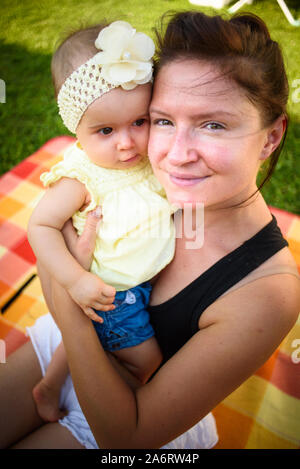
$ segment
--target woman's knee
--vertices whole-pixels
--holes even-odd
[[[75,438],[68,429],[59,424],[60,423],[54,422],[56,423],[49,423],[42,426],[38,429],[16,444],[9,449],[85,449]]]
[[[0,448],[5,448],[12,444],[41,425],[42,421],[37,413],[32,396],[32,390],[34,385],[41,379],[42,375],[40,366],[32,345],[29,341],[8,357],[7,362],[0,367]]]

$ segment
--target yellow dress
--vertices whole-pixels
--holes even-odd
[[[79,235],[82,233],[87,215],[89,211],[100,205],[102,210],[102,218],[98,231],[93,260],[90,271],[97,275],[106,283],[115,287],[117,291],[127,290],[151,279],[171,261],[174,255],[175,245],[175,230],[172,215],[173,211],[165,196],[164,190],[153,174],[148,158],[144,158],[135,166],[124,170],[103,168],[92,163],[77,142],[65,151],[63,160],[52,167],[50,171],[40,176],[45,187],[64,177],[75,178],[84,184],[91,197],[91,203],[81,212],[76,212],[73,216],[73,223]]]

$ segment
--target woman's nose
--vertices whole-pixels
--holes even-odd
[[[180,135],[175,135],[171,143],[170,141],[170,146],[168,150],[167,157],[170,163],[174,165],[182,165],[187,163],[194,162],[198,160],[198,152],[194,147],[191,140],[188,136],[182,134]]]
[[[118,137],[117,148],[118,151],[124,150],[127,150],[133,147],[134,145],[134,141],[132,137],[128,131],[123,131],[122,133],[121,131]]]

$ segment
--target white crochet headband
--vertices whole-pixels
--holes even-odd
[[[66,79],[59,92],[57,100],[60,114],[65,125],[74,134],[83,114],[91,103],[112,89],[120,86],[125,90],[130,90],[141,84],[149,83],[152,79],[152,58],[156,49],[152,39],[144,33],[136,32],[129,23],[122,21],[116,21],[101,31],[95,42],[95,46],[102,50],[78,68]]]

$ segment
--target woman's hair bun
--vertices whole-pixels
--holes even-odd
[[[265,36],[266,39],[271,40],[270,34],[268,30],[266,25],[263,20],[254,14],[250,13],[243,14],[241,13],[237,14],[230,19],[229,22],[233,24],[248,26],[252,32],[260,33]]]

